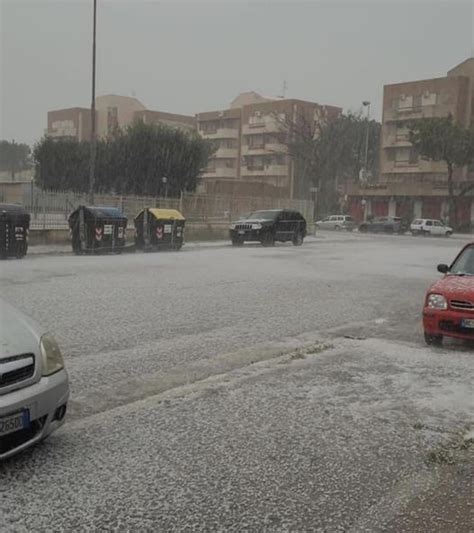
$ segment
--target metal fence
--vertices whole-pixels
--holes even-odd
[[[203,222],[228,222],[259,209],[289,208],[300,211],[311,224],[313,217],[313,201],[265,197],[238,197],[227,195],[210,195],[183,193],[179,199],[173,198],[165,198],[111,195],[95,195],[94,201],[95,205],[117,207],[122,210],[129,220],[130,225],[139,211],[145,207],[154,207],[176,209],[180,210],[188,221]],[[34,187],[23,187],[20,202],[31,215],[31,228],[36,229],[56,229],[67,228],[69,214],[80,205],[88,205],[88,200],[86,194],[63,192],[43,191]]]

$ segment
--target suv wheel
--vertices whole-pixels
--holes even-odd
[[[424,335],[425,341],[427,345],[434,346],[440,346],[442,345],[443,337],[442,335],[435,335],[429,334],[425,332]]]
[[[263,246],[267,246],[266,247],[270,246],[274,246],[275,242],[275,238],[273,234],[271,232],[267,232],[263,237],[261,242]]]
[[[303,243],[304,238],[302,234],[299,232],[295,234],[292,241],[294,246],[301,246]]]

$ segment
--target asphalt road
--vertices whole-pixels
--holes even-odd
[[[73,392],[67,425],[44,444],[0,467],[0,529],[7,531],[84,530],[163,531],[471,531],[473,462],[469,445],[459,445],[474,419],[472,346],[449,342],[442,350],[423,346],[419,311],[426,287],[438,277],[434,265],[451,260],[462,244],[460,240],[323,233],[300,248],[282,244],[274,248],[211,246],[171,253],[95,257],[39,256],[1,263],[0,286],[1,295],[48,327],[62,341]],[[447,505],[458,494],[458,506]]]

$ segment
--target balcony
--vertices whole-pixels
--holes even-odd
[[[235,139],[239,138],[239,128],[219,128],[214,130],[209,131],[205,131],[199,130],[199,132],[203,138],[208,139]]]
[[[254,135],[257,133],[276,133],[280,132],[284,129],[282,124],[272,116],[266,116],[261,118],[261,120],[251,123],[243,125],[242,130],[242,135]]]
[[[265,155],[273,153],[280,153],[284,154],[288,152],[288,148],[285,144],[277,143],[269,143],[265,144],[259,145],[254,146],[242,145],[242,156],[249,155]]]
[[[214,179],[229,178],[237,178],[237,168],[218,167],[214,169],[205,169],[202,174],[202,178],[206,179],[210,179],[210,178]]]
[[[238,157],[238,149],[236,148],[231,148],[221,147],[214,153],[212,157],[218,159],[220,158],[233,159]]]
[[[389,148],[396,148],[411,147],[412,145],[408,139],[408,135],[400,135],[396,136],[392,135],[393,136],[388,136],[384,138],[382,144],[384,149]]]
[[[441,104],[430,105],[413,107],[391,109],[384,109],[384,122],[397,121],[406,121],[420,118],[443,117],[447,117],[450,113],[455,115],[457,111],[450,106]]]
[[[434,162],[421,159],[415,163],[410,163],[408,160],[404,161],[382,161],[381,168],[381,174],[394,173],[446,173],[446,165],[442,162]]]
[[[259,176],[263,177],[278,176],[289,176],[289,165],[264,165],[260,166],[247,167],[243,166],[241,169],[241,177],[248,176],[246,177]]]

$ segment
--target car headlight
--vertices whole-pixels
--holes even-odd
[[[442,310],[446,310],[447,308],[447,300],[443,295],[437,294],[430,294],[427,298],[426,305],[428,308]]]
[[[46,334],[41,337],[40,344],[40,349],[42,357],[42,376],[48,376],[53,374],[64,368],[64,361],[59,347],[54,337],[50,334]]]
[[[254,224],[252,224],[252,229],[254,230],[258,230],[262,228],[262,224],[258,223]]]
[[[229,228],[230,230],[234,230],[236,226],[236,224],[230,224]]]

